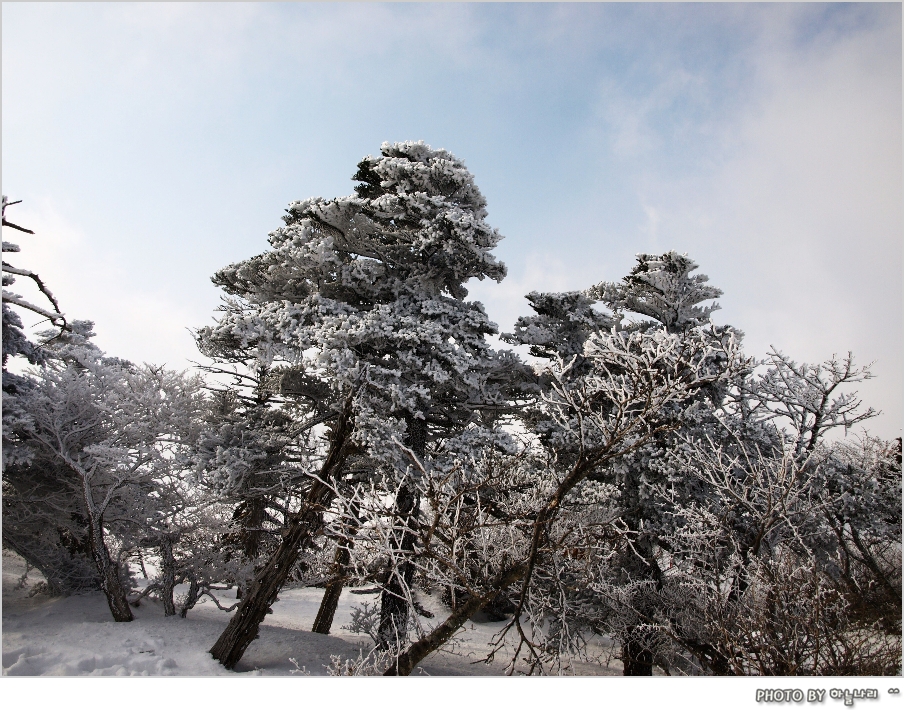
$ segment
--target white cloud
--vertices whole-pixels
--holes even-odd
[[[728,148],[717,171],[691,181],[670,182],[668,174],[645,180],[643,198],[660,217],[661,241],[691,254],[725,291],[720,318],[746,330],[748,351],[761,356],[773,344],[796,359],[814,362],[851,349],[863,364],[875,360],[877,378],[859,388],[866,402],[887,413],[870,424],[871,431],[890,437],[900,435],[902,416],[902,371],[901,206],[902,182],[900,28],[880,24],[852,31],[841,38],[795,45],[788,36],[772,34],[754,50],[756,69],[744,111],[730,118],[724,129]]]

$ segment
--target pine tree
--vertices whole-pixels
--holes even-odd
[[[533,356],[568,361],[567,380],[576,386],[591,373],[591,364],[585,357],[588,340],[594,332],[607,331],[655,335],[658,331],[694,343],[689,349],[698,348],[700,338],[719,344],[707,360],[697,364],[716,373],[728,364],[720,344],[726,337],[740,341],[740,333],[729,328],[713,330],[708,317],[719,305],[699,305],[720,296],[722,291],[708,285],[706,275],[690,275],[698,266],[685,255],[669,252],[661,255],[640,254],[630,274],[618,282],[603,282],[583,292],[560,294],[532,294],[528,297],[537,315],[520,318],[512,335],[503,337],[510,342],[530,345]],[[662,479],[654,464],[672,442],[680,419],[697,409],[696,420],[690,417],[682,426],[696,425],[707,409],[700,411],[700,405],[718,403],[727,388],[724,379],[717,377],[719,384],[700,389],[696,395],[671,405],[676,422],[627,455],[599,479],[617,487],[616,511],[629,532],[623,535],[612,568],[617,588],[637,590],[628,601],[621,593],[623,611],[615,618],[635,617],[613,632],[622,638],[622,656],[625,675],[652,675],[655,639],[651,639],[647,621],[654,616],[655,591],[661,588],[662,574],[657,561],[658,540],[657,535],[662,510],[652,491]],[[570,452],[563,444],[560,427],[549,421],[542,406],[528,420],[530,426],[564,462],[579,455],[581,445]],[[608,311],[598,310],[593,306],[604,306]]]
[[[221,270],[213,279],[230,295],[224,315],[213,329],[215,337],[253,349],[262,366],[282,359],[301,375],[329,387],[319,405],[330,412],[330,442],[318,478],[284,538],[284,559],[275,578],[258,575],[234,620],[211,652],[228,667],[236,665],[283,582],[277,578],[300,544],[308,544],[334,494],[327,484],[364,459],[395,482],[396,499],[392,540],[395,561],[382,600],[381,638],[388,647],[403,640],[408,619],[407,591],[414,571],[411,548],[420,505],[414,480],[420,473],[409,456],[421,461],[428,456],[428,445],[473,423],[489,422],[508,406],[504,391],[516,361],[509,355],[493,353],[485,338],[496,331],[480,303],[466,301],[468,279],[503,278],[506,270],[490,253],[502,237],[486,223],[486,204],[464,164],[445,150],[434,150],[420,141],[382,145],[380,156],[362,159],[354,179],[359,181],[352,196],[328,200],[313,198],[289,205],[284,226],[270,234],[271,251]]]
[[[206,373],[230,378],[232,383],[207,385],[213,394],[194,458],[199,483],[233,508],[230,530],[222,536],[221,545],[226,557],[242,561],[252,570],[278,546],[278,533],[284,522],[284,513],[293,496],[302,495],[307,484],[305,446],[324,413],[317,405],[326,388],[316,389],[316,383],[303,383],[297,373],[286,368],[258,365],[253,354],[229,341],[218,340],[212,328],[201,328],[197,335],[198,349],[215,363],[201,367]],[[244,580],[236,580],[239,599],[243,592]]]

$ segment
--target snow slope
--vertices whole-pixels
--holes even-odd
[[[42,594],[28,595],[42,579],[38,573],[31,570],[24,585],[16,586],[26,568],[20,557],[3,550],[2,673],[9,676],[189,676],[290,675],[299,673],[299,668],[312,675],[324,675],[333,655],[352,660],[372,646],[369,637],[340,628],[350,623],[352,606],[376,598],[343,593],[333,626],[333,634],[326,636],[310,632],[324,590],[313,588],[284,590],[261,629],[260,638],[250,646],[235,671],[227,671],[207,653],[230,617],[209,602],[197,605],[185,618],[163,616],[162,604],[145,599],[133,612],[136,619],[130,623],[116,623],[112,619],[103,594],[95,593],[52,598]],[[425,660],[415,674],[452,676],[469,675],[502,675],[507,657],[488,665],[478,661],[486,655],[491,637],[505,622],[470,623],[451,645]],[[576,663],[572,672],[584,675],[621,674],[617,660],[610,665]],[[437,612],[435,620],[441,619],[442,609],[430,598],[422,600],[427,608]],[[231,603],[228,591],[221,603]]]
[[[349,622],[352,605],[370,597],[344,594],[334,624],[335,635],[325,636],[308,632],[320,603],[321,589],[285,590],[261,630],[261,638],[251,645],[235,672],[227,671],[206,653],[226,624],[229,616],[208,603],[193,609],[186,619],[164,617],[161,605],[147,601],[134,611],[135,622],[113,623],[102,593],[55,598],[29,593],[42,578],[32,571],[24,587],[15,588],[26,567],[20,558],[4,550],[2,602],[2,685],[0,695],[3,707],[64,707],[70,710],[94,710],[110,698],[135,710],[158,710],[162,707],[258,707],[277,699],[314,707],[363,708],[384,697],[396,680],[389,678],[301,678],[292,658],[312,676],[324,676],[332,654],[356,659],[360,648],[370,648],[369,638],[340,629]],[[455,654],[443,651],[428,658],[415,674],[447,677],[404,680],[411,701],[434,710],[495,710],[506,707],[549,710],[565,703],[609,707],[693,707],[699,710],[759,707],[754,692],[764,684],[756,678],[638,678],[500,679],[505,662],[472,664],[486,653],[488,640],[503,624],[499,623],[472,623],[458,639]],[[864,687],[863,679],[813,679],[794,678],[794,687],[843,688]],[[572,672],[582,675],[621,675],[619,661],[604,662],[597,664],[575,663]],[[886,695],[885,688],[899,684],[876,679],[865,685],[883,688],[882,706],[902,708],[901,695]],[[126,684],[86,676],[150,676]],[[448,677],[467,675],[498,676],[478,678]]]

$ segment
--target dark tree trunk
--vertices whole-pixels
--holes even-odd
[[[622,658],[624,667],[623,676],[652,676],[653,664],[653,654],[636,631],[629,630],[628,637],[622,644]]]
[[[350,553],[345,541],[340,541],[340,545],[336,552],[331,572],[333,579],[326,586],[324,595],[312,628],[312,632],[328,635],[332,624],[344,584],[343,574],[350,559]]]
[[[392,546],[396,551],[396,557],[402,560],[393,569],[381,595],[381,610],[379,630],[380,647],[387,650],[398,650],[403,647],[407,637],[407,627],[409,612],[408,596],[416,567],[411,557],[416,539],[415,527],[419,502],[419,497],[413,484],[404,484],[397,495],[395,518],[397,524],[403,528],[400,539],[396,534],[391,541]]]
[[[245,501],[245,506],[240,518],[242,529],[241,536],[243,553],[248,560],[252,561],[256,559],[259,553],[260,542],[265,511],[265,502],[263,498],[255,497]]]
[[[143,578],[147,580],[149,578],[143,559],[143,555],[140,548],[137,551],[137,555],[142,572]]]
[[[408,596],[415,571],[415,565],[412,557],[416,540],[416,529],[420,499],[414,482],[408,479],[400,487],[396,500],[394,518],[396,526],[401,529],[392,536],[390,543],[398,562],[392,570],[381,596],[381,610],[378,634],[380,648],[399,651],[406,643],[409,612]],[[422,463],[426,454],[427,428],[425,420],[406,415],[406,444]]]
[[[277,598],[278,593],[287,579],[302,548],[309,544],[322,527],[323,513],[330,505],[334,496],[333,488],[315,479],[300,511],[291,515],[287,527],[282,530],[282,542],[255,577],[231,620],[210,651],[213,657],[228,669],[234,668],[247,648],[258,635],[259,626]],[[347,454],[352,425],[351,418],[351,399],[349,399],[334,428],[329,454],[321,467],[319,479],[329,482],[339,470]]]
[[[175,562],[173,552],[173,539],[168,535],[164,534],[159,547],[162,561],[162,567],[161,590],[165,616],[174,616],[176,613],[173,596],[175,584]]]
[[[400,675],[409,675],[421,661],[448,641],[462,625],[466,622],[490,600],[510,585],[524,576],[527,570],[527,563],[523,562],[500,573],[490,584],[486,593],[482,595],[472,595],[462,604],[443,622],[422,639],[414,643],[404,652],[398,655],[394,664],[383,674],[389,676]]]
[[[253,563],[257,560],[260,549],[260,542],[262,534],[262,527],[266,509],[266,504],[264,499],[260,497],[254,497],[243,500],[237,507],[233,514],[233,519],[241,526],[238,535],[240,548],[245,559]],[[241,599],[244,595],[244,590],[242,584],[237,584],[236,598]],[[259,566],[255,565],[255,570]]]
[[[303,546],[309,543],[320,526],[323,510],[321,505],[328,505],[332,497],[332,490],[319,483],[315,483],[314,487],[319,495],[320,505],[312,501],[310,494],[302,512],[293,516],[289,527],[285,529],[282,543],[250,584],[237,610],[224,631],[210,650],[211,654],[227,668],[234,668],[251,642],[257,638],[260,625],[276,600],[278,594],[288,577]]]
[[[710,644],[691,638],[680,636],[679,640],[694,656],[704,668],[708,668],[715,676],[729,676],[734,675],[730,659],[718,649]]]
[[[657,601],[654,594],[662,589],[662,572],[656,560],[653,541],[648,534],[640,534],[635,537],[632,545],[623,552],[622,567],[622,582],[627,583],[631,582],[646,581],[649,585],[641,585],[632,596],[633,611],[637,616],[639,622],[649,621],[655,617]],[[643,629],[639,624],[626,629],[622,637],[621,651],[623,664],[623,676],[652,676],[654,661],[649,632]],[[626,516],[626,523],[633,530],[643,529],[640,515]]]
[[[129,622],[134,619],[127,599],[127,595],[120,578],[118,565],[111,558],[103,537],[102,519],[97,521],[89,519],[89,533],[91,541],[91,552],[101,578],[101,587],[107,599],[110,610],[115,621],[120,622]]]
[[[357,532],[357,524],[351,524],[339,539],[331,571],[332,581],[326,585],[325,592],[311,632],[327,635],[329,634],[334,617],[345,582],[345,576],[351,556],[351,550],[354,544],[354,537]],[[354,506],[351,514],[356,518],[359,510]]]
[[[186,618],[188,611],[192,609],[197,602],[199,597],[200,586],[197,579],[193,575],[190,579],[189,589],[184,603],[180,611],[180,618]]]

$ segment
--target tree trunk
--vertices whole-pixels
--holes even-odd
[[[715,676],[730,676],[734,674],[730,660],[717,648],[709,644],[695,639],[679,636],[680,641],[694,656],[704,668],[708,668]]]
[[[290,526],[284,530],[283,541],[248,587],[239,607],[224,631],[210,650],[211,655],[229,669],[234,668],[251,642],[257,638],[259,627],[275,601],[291,570],[303,546],[310,543],[315,532],[320,528],[323,509],[321,505],[328,505],[332,497],[332,490],[316,481],[313,488],[318,489],[320,504],[312,503],[310,494],[302,512],[293,516]]]
[[[191,575],[189,589],[185,601],[180,611],[180,618],[186,618],[188,611],[192,609],[197,602],[199,597],[199,584],[197,579]]]
[[[258,635],[259,626],[277,598],[278,593],[287,579],[302,548],[311,542],[315,534],[321,529],[323,513],[329,506],[335,494],[333,488],[320,481],[330,481],[339,470],[348,453],[349,440],[352,428],[351,415],[352,398],[349,398],[343,411],[336,423],[328,455],[320,470],[319,480],[314,480],[300,511],[290,516],[288,526],[282,530],[283,541],[270,557],[249,586],[237,610],[224,631],[210,650],[211,655],[228,669],[234,668],[247,648]]]
[[[558,513],[560,505],[566,496],[578,483],[586,478],[588,472],[603,458],[599,454],[594,458],[585,458],[583,454],[534,518],[531,550],[527,558],[499,573],[488,585],[482,595],[472,595],[454,611],[449,617],[426,636],[413,644],[404,652],[397,655],[394,663],[383,675],[408,675],[421,661],[448,641],[458,629],[486,604],[517,581],[521,581],[520,603],[515,612],[520,615],[536,560],[547,539],[549,526]]]
[[[103,537],[102,520],[89,519],[89,529],[92,555],[101,578],[101,587],[107,599],[108,605],[115,621],[120,622],[130,622],[134,618],[128,603],[126,591],[123,587],[119,574],[118,566],[111,558]]]
[[[341,576],[350,559],[349,549],[340,543],[340,547],[337,549],[331,573],[337,577],[327,584],[324,595],[312,628],[312,632],[328,635],[330,630],[342,591],[344,587],[344,581]]]
[[[394,523],[402,529],[400,537],[396,532],[389,542],[397,560],[401,558],[392,571],[381,596],[381,611],[378,635],[381,649],[397,651],[403,647],[406,640],[409,611],[408,597],[413,579],[415,567],[412,557],[416,540],[416,529],[420,500],[414,481],[407,479],[400,488],[395,502]],[[427,425],[425,420],[406,414],[406,433],[405,442],[422,463],[425,457],[427,438]]]
[[[338,541],[338,545],[331,570],[333,580],[326,585],[325,592],[311,632],[328,635],[330,630],[342,591],[344,587],[346,569],[351,557],[351,552],[354,542],[354,536],[357,532],[356,524],[352,524]],[[353,516],[357,517],[358,509],[353,507]]]
[[[393,665],[383,673],[387,676],[408,675],[425,658],[446,643],[462,625],[466,622],[490,600],[510,585],[524,576],[528,567],[527,562],[522,562],[517,565],[500,573],[490,584],[487,591],[482,595],[472,595],[462,604],[442,623],[422,639],[414,643],[404,652],[397,656]]]
[[[240,530],[238,535],[240,548],[245,559],[254,564],[258,556],[263,523],[266,507],[264,498],[258,497],[253,497],[242,500],[233,513],[233,520],[239,524]],[[236,598],[241,599],[244,595],[244,590],[242,584],[238,582],[236,590]],[[258,569],[257,564],[254,569]]]
[[[622,644],[623,676],[652,676],[653,662],[653,655],[642,639],[635,630],[628,630],[627,639]]]
[[[400,540],[395,534],[391,540],[391,544],[402,561],[396,564],[381,595],[381,611],[378,635],[381,649],[398,651],[406,643],[409,612],[408,594],[410,594],[415,568],[414,562],[411,558],[416,540],[415,526],[419,504],[419,497],[413,483],[404,483],[397,496],[395,519],[403,529]]]
[[[621,650],[624,676],[651,676],[653,669],[653,653],[650,647],[649,631],[645,631],[640,625],[643,621],[649,622],[654,618],[658,601],[655,594],[662,590],[662,572],[656,560],[653,538],[648,534],[641,533],[634,536],[633,544],[623,551],[621,565],[621,582],[627,584],[644,581],[653,585],[655,592],[646,585],[637,587],[632,595],[631,613],[635,615],[636,625],[631,625],[623,632]],[[642,516],[635,509],[623,517],[630,530],[643,530]]]
[[[164,534],[159,547],[162,561],[162,567],[161,590],[165,616],[174,616],[176,613],[173,596],[175,584],[175,562],[173,552],[173,540],[168,534]]]
[[[249,561],[253,561],[258,555],[265,510],[265,501],[261,496],[244,500],[232,517],[240,522],[241,528],[240,538],[243,554]]]
[[[143,555],[140,548],[137,551],[137,555],[144,579],[146,580],[149,578],[143,559]]]

